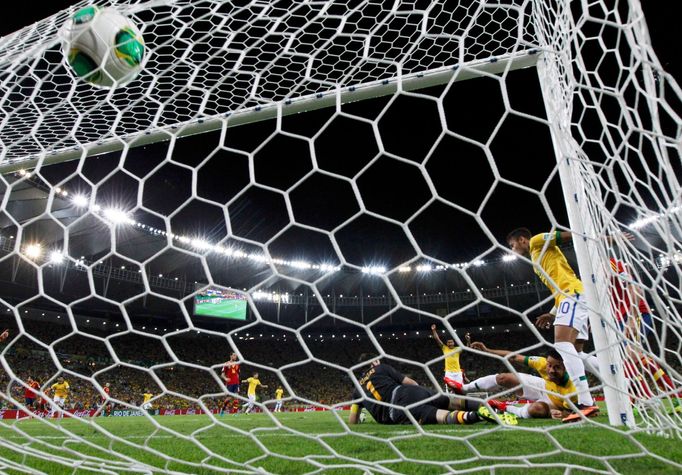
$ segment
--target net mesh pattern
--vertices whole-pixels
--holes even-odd
[[[0,40],[0,160],[4,168],[34,159],[36,167],[2,175],[0,274],[7,290],[0,298],[9,334],[2,347],[2,401],[18,409],[15,422],[1,424],[0,466],[9,471],[50,472],[52,467],[108,472],[321,472],[409,473],[424,467],[440,471],[552,468],[608,473],[627,471],[629,461],[640,458],[670,471],[682,468],[675,455],[662,452],[681,437],[682,415],[676,409],[682,389],[680,98],[679,86],[661,67],[652,51],[639,1],[468,1],[219,2],[203,1],[108,2],[141,27],[149,54],[141,75],[124,88],[100,90],[75,79],[64,62],[57,32],[82,3]],[[536,233],[571,231],[573,244],[562,248],[584,283],[594,342],[586,351],[598,358],[600,377],[589,380],[593,395],[605,395],[609,422],[585,419],[575,426],[521,420],[520,425],[423,426],[407,411],[408,425],[384,428],[348,425],[346,412],[368,361],[379,356],[435,393],[443,391],[443,353],[425,335],[456,341],[472,380],[494,373],[525,374],[513,356],[546,354],[554,335],[534,325],[565,289],[543,287],[539,263],[510,253],[505,233],[526,224]],[[262,416],[221,417],[217,410],[229,393],[220,373],[231,352],[238,354],[243,379],[257,371],[268,388],[256,406]],[[198,307],[219,294],[247,304],[249,319],[220,325],[196,316]],[[289,408],[325,409],[323,428],[273,411],[273,388],[282,385]],[[69,381],[74,400],[96,401],[93,412],[81,407],[65,421],[50,389],[60,376]],[[287,101],[332,93],[335,105],[287,117]],[[347,104],[343,95],[356,86],[395,82],[395,92]],[[232,128],[231,115],[274,105],[278,114],[269,120]],[[618,450],[600,452],[574,443],[573,431],[580,431],[619,444]],[[30,373],[37,373],[45,411],[29,410],[23,396]],[[435,71],[448,71],[445,81],[407,91],[401,87],[401,78],[427,76]],[[140,406],[145,391],[155,409],[205,414],[200,418],[154,418]],[[103,415],[110,405],[140,424],[133,433]],[[515,396],[509,387],[465,396],[472,403]],[[183,138],[183,126],[209,120],[217,124],[211,132]],[[120,143],[119,150],[91,157],[89,150],[107,139]],[[467,333],[489,346],[513,351],[503,358],[471,345]],[[537,67],[517,70],[516,53],[532,57]],[[516,437],[522,441],[494,453],[489,445]],[[134,142],[160,130],[162,139],[137,147]],[[77,159],[56,163],[65,149],[75,150]],[[503,65],[493,72],[480,69],[481,62]],[[243,406],[250,401],[242,392],[236,399]]]

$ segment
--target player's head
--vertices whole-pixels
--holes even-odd
[[[552,381],[559,383],[565,379],[566,371],[563,360],[560,354],[556,350],[552,349],[547,354],[547,358],[546,370],[549,377]]]
[[[254,372],[253,374],[253,378],[257,378],[256,379],[259,377],[259,373],[258,372]]]
[[[231,353],[230,357],[230,361],[236,361],[238,360],[238,356],[235,352]]]
[[[358,359],[358,363],[364,363],[369,360],[370,360],[370,367],[374,367],[379,365],[381,362],[379,357],[372,359],[373,355],[366,353],[362,353]]]
[[[531,231],[527,228],[522,227],[515,229],[508,234],[506,238],[507,243],[514,253],[521,255],[528,255],[530,248],[530,240],[532,237]]]
[[[448,339],[446,342],[446,346],[451,349],[454,349],[456,345],[454,339]]]
[[[64,383],[64,378],[62,377],[58,377],[57,382],[61,384]]]
[[[110,383],[108,381],[105,385],[105,387],[110,387]]]

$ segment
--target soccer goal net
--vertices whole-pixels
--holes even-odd
[[[614,472],[682,470],[682,292],[681,90],[655,57],[639,0],[269,1],[156,0],[145,2],[84,2],[0,39],[0,280],[0,385],[0,469],[13,473],[130,472],[416,473],[513,470]],[[96,55],[132,62],[118,47],[136,35],[113,20],[86,25],[105,10],[139,28],[141,70],[121,83]],[[395,384],[387,396],[366,370],[378,357]],[[90,59],[75,56],[96,38],[108,44]],[[403,387],[415,384],[428,396],[409,400]],[[65,32],[76,23],[86,31],[78,38]]]

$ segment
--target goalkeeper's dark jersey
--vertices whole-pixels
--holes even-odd
[[[401,386],[405,376],[388,364],[381,364],[372,368],[360,379],[359,383],[363,390],[363,395],[356,388],[353,393],[353,399],[364,397],[364,400],[359,404],[367,409],[374,419],[379,423],[392,423],[389,414],[390,407],[374,403],[374,401],[382,401],[390,404],[393,391],[396,387]]]

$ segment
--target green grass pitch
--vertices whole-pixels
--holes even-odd
[[[318,471],[333,474],[392,473],[429,474],[464,471],[472,473],[519,474],[565,474],[570,464],[577,468],[569,473],[678,474],[682,469],[666,462],[670,460],[682,465],[682,444],[677,440],[642,434],[630,436],[608,426],[606,415],[592,420],[605,426],[578,424],[565,425],[549,421],[522,421],[517,428],[507,428],[485,423],[468,426],[428,426],[423,434],[412,426],[387,426],[369,422],[353,427],[353,434],[346,433],[333,414],[328,412],[275,413],[278,424],[266,414],[216,416],[217,423],[206,416],[153,416],[153,422],[144,417],[101,417],[89,420],[94,426],[75,419],[62,419],[51,425],[39,420],[3,421],[0,425],[0,470],[4,473],[23,473],[10,467],[15,463],[49,474],[101,472],[103,459],[111,473],[135,473],[124,466],[132,459],[157,467],[160,472],[170,471],[207,474],[225,470],[294,474]],[[34,453],[50,454],[51,461],[40,460]],[[183,460],[187,463],[168,461],[167,456]],[[110,432],[116,439],[100,433],[100,429]],[[142,450],[143,445],[156,453]],[[345,419],[347,412],[338,412]]]

